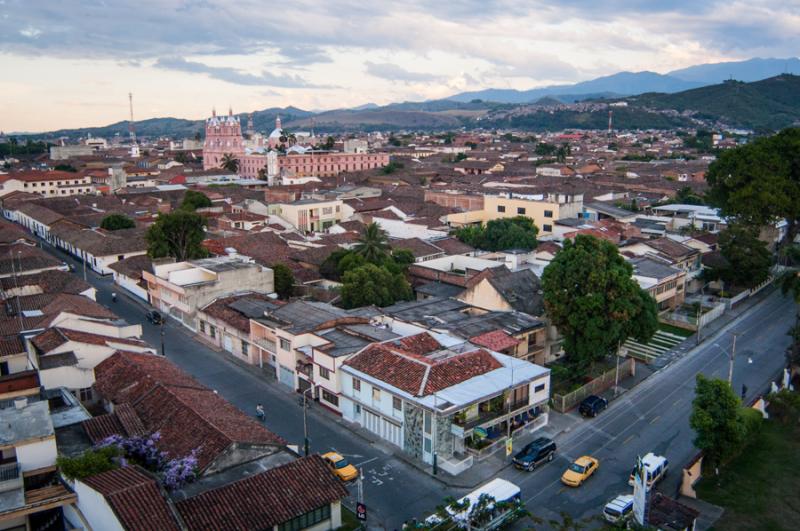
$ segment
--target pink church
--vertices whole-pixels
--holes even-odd
[[[228,116],[219,117],[215,111],[206,121],[205,131],[206,135],[203,151],[203,161],[204,169],[212,169],[221,167],[224,157],[229,154],[239,161],[239,175],[244,178],[259,178],[259,170],[264,169],[270,178],[282,175],[293,177],[327,177],[336,176],[343,172],[366,170],[382,167],[389,163],[390,159],[388,153],[350,153],[310,150],[300,153],[278,154],[273,150],[279,145],[282,132],[280,118],[276,118],[276,127],[266,139],[258,135],[246,142],[242,135],[240,119],[229,110]]]

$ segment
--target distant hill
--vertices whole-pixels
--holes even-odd
[[[510,103],[530,103],[546,96],[552,96],[560,99],[559,95],[567,94],[573,97],[584,95],[595,97],[600,93],[617,96],[633,95],[645,92],[658,92],[673,93],[700,86],[698,83],[652,72],[623,72],[578,83],[566,85],[557,85],[521,91],[512,89],[490,89],[461,93],[447,98],[456,101],[465,102],[477,99],[493,102]]]
[[[747,82],[751,82],[769,78],[785,73],[800,75],[800,58],[757,58],[741,61],[703,64],[669,72],[668,75],[682,80],[707,84],[715,84],[731,79]]]
[[[733,126],[758,130],[774,130],[783,128],[800,122],[800,76],[787,74],[749,83],[730,81],[673,94],[644,94],[626,99],[631,105],[656,109],[672,109],[678,111],[697,111],[698,117],[722,121]]]
[[[204,120],[188,120],[168,117],[148,119],[135,122],[137,136],[153,138],[164,136],[180,138],[191,138],[198,134],[204,135]],[[26,135],[43,139],[56,139],[61,137],[76,138],[91,135],[110,139],[116,135],[127,137],[129,121],[122,121],[106,126],[81,128],[73,129],[64,129],[38,134]],[[303,118],[314,114],[294,107],[272,108],[254,112],[253,119],[256,130],[271,131],[274,127],[275,119],[278,115],[285,122]],[[243,130],[247,127],[247,114],[236,114],[241,118]]]

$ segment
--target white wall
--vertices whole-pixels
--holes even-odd
[[[103,496],[93,489],[79,480],[76,480],[74,489],[78,497],[78,507],[93,530],[113,531],[125,531],[124,529]]]
[[[149,302],[149,298],[148,291],[140,286],[132,279],[115,271],[113,275],[115,283],[132,294],[146,302]]]
[[[57,453],[55,435],[50,438],[15,447],[17,460],[23,472],[51,466],[55,465]]]

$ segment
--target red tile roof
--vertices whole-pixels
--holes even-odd
[[[225,529],[231,531],[247,531],[255,529],[270,529],[291,519],[344,498],[349,494],[341,481],[336,478],[320,456],[311,455],[227,485],[178,502],[176,507],[189,530]]]
[[[518,345],[520,341],[510,335],[502,330],[495,330],[474,337],[469,339],[472,343],[498,352]]]
[[[405,351],[398,341],[371,345],[344,364],[415,396],[425,396],[502,367],[501,363],[488,352],[482,349],[459,353],[450,353],[434,358],[429,358],[424,355],[439,350],[440,346],[425,353]],[[418,346],[421,342],[414,340],[411,347]]]
[[[179,530],[180,528],[165,498],[155,480],[145,473],[133,467],[128,466],[98,474],[82,480],[87,485],[101,494],[106,500],[123,528],[130,531],[158,531]]]
[[[412,336],[402,337],[395,342],[400,345],[405,352],[409,352],[413,354],[422,355],[442,348],[441,344],[427,332],[423,332]]]

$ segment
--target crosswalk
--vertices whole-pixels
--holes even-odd
[[[640,343],[631,338],[624,343],[624,347],[627,351],[629,356],[648,363],[670,352],[687,338],[658,329],[649,342],[645,344]]]

